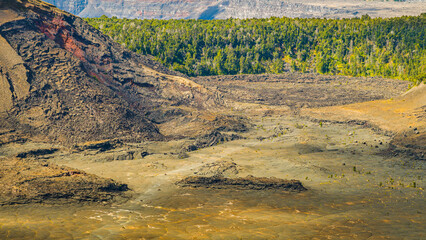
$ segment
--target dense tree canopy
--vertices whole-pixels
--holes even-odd
[[[327,74],[338,74],[354,76],[379,76],[400,78],[419,82],[426,78],[426,13],[416,17],[380,18],[371,18],[366,15],[361,18],[347,19],[298,19],[284,18],[252,19],[202,20],[144,20],[109,18],[105,17],[85,19],[92,25],[135,52],[153,55],[160,61],[171,68],[191,76],[203,75],[274,73],[280,73],[286,70]]]

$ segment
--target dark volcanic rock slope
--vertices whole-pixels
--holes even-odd
[[[41,1],[31,0],[27,1],[9,1],[0,6],[0,56],[0,88],[2,92],[2,101],[6,103],[0,109],[3,116],[0,127],[23,129],[27,132],[40,133],[52,140],[64,143],[71,143],[109,138],[126,138],[132,140],[147,139],[160,139],[162,136],[156,126],[150,121],[149,116],[165,115],[169,118],[186,114],[188,109],[205,109],[218,103],[219,98],[199,85],[171,71],[147,57],[138,55],[128,51],[80,19]],[[185,106],[185,111],[178,106]]]
[[[124,197],[130,197],[123,192],[128,190],[127,185],[115,182],[114,180],[102,178],[84,172],[79,170],[66,167],[62,167],[42,161],[33,159],[29,159],[10,158],[8,159],[2,159],[2,163],[0,167],[0,206],[29,203],[73,203],[110,201],[119,196]]]

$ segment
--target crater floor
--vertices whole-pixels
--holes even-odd
[[[97,205],[69,204],[38,204],[3,206],[0,212],[0,239],[82,239],[192,239],[353,239],[422,239],[425,235],[424,224],[426,220],[424,194],[425,161],[411,159],[403,155],[389,155],[387,151],[392,138],[389,133],[361,125],[352,124],[348,121],[318,122],[300,116],[297,105],[262,104],[259,99],[244,100],[243,87],[222,87],[222,89],[239,89],[234,99],[229,100],[235,114],[241,114],[249,118],[253,125],[250,131],[240,134],[242,138],[189,152],[184,159],[177,153],[192,139],[185,139],[162,142],[145,142],[121,145],[105,151],[90,149],[79,151],[59,147],[58,151],[41,156],[45,161],[77,169],[126,184],[131,190],[131,200]],[[175,183],[189,176],[204,176],[218,172],[229,178],[252,176],[299,180],[308,191],[294,192],[276,190],[197,188],[180,187]],[[23,151],[52,147],[48,144],[28,142],[4,145],[0,148],[1,158],[13,156]],[[337,83],[333,95],[337,99],[343,86]],[[254,89],[256,85],[261,89],[260,83],[245,82],[247,88]],[[307,84],[316,90],[320,86],[313,84]],[[361,88],[366,86],[354,83],[353,87]],[[142,153],[126,157],[129,152]],[[288,91],[293,98],[297,91]],[[291,99],[284,99],[283,103],[290,103]],[[289,86],[298,86],[290,81]],[[221,83],[232,85],[231,81]],[[379,93],[383,88],[375,88]]]

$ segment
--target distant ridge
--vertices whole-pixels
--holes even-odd
[[[418,15],[423,12],[426,12],[425,0],[396,1],[386,2],[382,1],[340,0],[325,0],[321,1],[311,0],[201,0],[194,1],[188,0],[91,0],[45,0],[48,2],[57,6],[61,9],[82,17],[99,17],[103,15],[110,17],[115,16],[121,18],[154,19],[217,19],[238,18],[266,18],[274,16],[277,17],[293,17],[310,18],[314,17],[323,18],[341,18],[360,17],[365,14],[375,17],[389,17],[407,15]]]

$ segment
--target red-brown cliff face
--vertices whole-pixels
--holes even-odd
[[[0,87],[2,101],[6,103],[0,109],[2,118],[1,127],[11,129],[24,129],[26,133],[30,133],[46,136],[51,140],[69,144],[78,142],[114,138],[122,138],[130,140],[161,139],[162,135],[154,123],[164,122],[187,114],[194,110],[207,109],[218,104],[220,100],[219,96],[210,92],[201,86],[169,70],[148,57],[138,55],[127,50],[87,24],[81,19],[40,1],[35,0],[7,2],[0,7]]]

